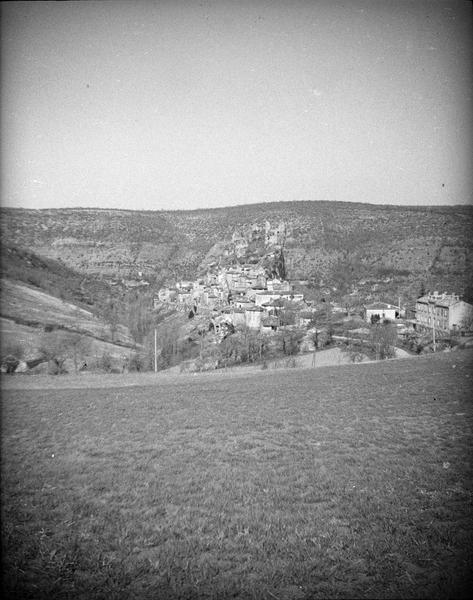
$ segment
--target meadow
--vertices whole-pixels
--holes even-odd
[[[234,598],[276,600],[331,598],[467,598],[472,582],[472,426],[473,352],[459,351],[411,359],[313,369],[268,370],[254,373],[137,377],[124,386],[125,375],[110,377],[98,387],[74,386],[77,379],[55,378],[42,388],[42,379],[17,375],[2,380],[2,531],[3,593],[6,598],[151,599]]]

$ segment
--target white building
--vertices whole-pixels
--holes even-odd
[[[282,299],[288,301],[299,302],[303,301],[303,294],[294,294],[290,291],[285,292],[283,291],[275,291],[271,292],[267,290],[256,293],[254,297],[256,306],[261,306],[266,304],[278,299]]]
[[[245,308],[245,321],[248,328],[255,329],[260,329],[262,320],[263,310],[261,307],[251,306],[253,307]]]
[[[177,296],[178,293],[176,289],[170,288],[164,287],[166,288],[161,288],[158,293],[158,301],[163,302],[171,302],[176,300]]]
[[[372,317],[379,318],[380,321],[387,320],[394,320],[399,317],[399,307],[388,303],[382,302],[378,302],[365,306],[365,320],[370,324]]]
[[[287,292],[291,291],[291,286],[289,282],[287,281],[282,281],[276,278],[272,279],[268,279],[267,282],[267,287],[268,291],[282,291]]]

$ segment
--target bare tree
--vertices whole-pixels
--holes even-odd
[[[370,339],[372,347],[376,354],[376,358],[379,359],[393,358],[395,355],[395,346],[397,339],[397,331],[395,326],[390,324],[380,324],[372,326],[371,331]]]
[[[44,334],[41,339],[38,348],[39,351],[49,363],[49,370],[50,374],[60,374],[65,372],[64,363],[67,358],[67,349],[64,343],[64,335],[57,331],[53,331]]]
[[[77,333],[61,331],[53,331],[42,336],[39,346],[39,351],[50,364],[50,374],[60,374],[65,372],[64,362],[70,357],[74,363],[75,371],[77,372],[80,360],[90,351],[91,343],[90,339]]]
[[[84,359],[91,350],[91,342],[90,338],[81,335],[77,333],[71,333],[66,335],[63,342],[69,355],[73,359],[75,373],[79,371],[79,363],[83,363]]]
[[[470,313],[463,317],[460,324],[460,329],[467,332],[473,331],[473,313]]]

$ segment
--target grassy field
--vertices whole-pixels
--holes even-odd
[[[23,379],[30,389],[2,389],[2,536],[4,591],[7,598],[155,599],[236,598],[295,600],[318,598],[465,598],[472,582],[472,404],[472,351],[459,352],[399,361],[314,369],[265,371],[238,376],[210,375],[134,379],[136,386],[74,388],[59,377],[49,389],[32,389],[31,376]]]

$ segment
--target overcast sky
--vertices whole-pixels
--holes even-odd
[[[472,202],[471,7],[469,2],[406,1],[225,1],[127,1],[91,2],[2,2],[1,143],[1,205],[33,208],[87,206],[110,208],[155,209],[214,207],[256,202],[318,199],[397,204],[464,204]]]

